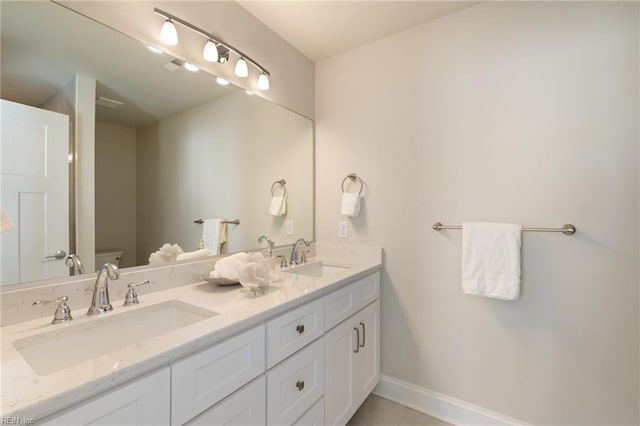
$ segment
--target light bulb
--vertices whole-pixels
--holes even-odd
[[[220,77],[216,77],[216,82],[221,85],[225,86],[229,84],[229,83],[230,82],[225,79]]]
[[[199,67],[193,64],[185,62],[184,65],[185,69],[186,69],[193,72],[199,71]]]
[[[217,62],[219,58],[217,47],[215,43],[211,40],[208,40],[204,47],[203,53],[203,57],[206,61],[211,62]]]
[[[244,58],[241,57],[237,62],[235,68],[235,74],[239,77],[243,77],[243,78],[248,76],[248,68],[247,63]]]
[[[177,31],[175,26],[171,20],[167,19],[164,23],[161,29],[161,35],[160,33],[161,40],[167,44],[172,45],[178,45],[178,38]]]
[[[262,73],[259,77],[257,83],[257,88],[260,90],[269,90],[270,86],[268,75],[266,73]]]

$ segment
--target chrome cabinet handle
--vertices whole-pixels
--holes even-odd
[[[360,346],[360,347],[364,347],[365,346],[366,332],[365,324],[363,322],[359,322],[360,326],[362,326],[362,337],[363,335],[362,343]]]
[[[353,327],[353,331],[354,329],[356,332],[357,341],[356,342],[356,349],[352,351],[355,353],[359,353],[360,343],[359,345],[360,337],[360,331],[358,327]]]
[[[296,330],[299,334],[303,334],[305,330],[305,326],[303,325],[298,325],[297,327],[296,325]]]
[[[57,250],[54,255],[49,256],[45,256],[45,259],[54,259],[61,260],[65,258],[66,254],[67,253],[63,250]]]
[[[305,385],[304,381],[297,381],[296,386],[299,391],[301,391],[303,390]]]

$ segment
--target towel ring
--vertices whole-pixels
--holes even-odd
[[[363,190],[364,186],[364,184],[361,178],[356,175],[355,173],[351,173],[344,178],[341,184],[341,188],[343,193],[346,192],[344,186],[345,182],[349,179],[354,183],[357,179],[360,183],[360,189],[358,193],[359,194],[361,194]]]
[[[275,194],[275,187],[278,185],[282,186],[284,190],[283,196],[287,194],[286,181],[285,179],[281,179],[276,181],[272,184],[271,191],[271,195],[274,196]]]

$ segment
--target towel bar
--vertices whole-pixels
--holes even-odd
[[[236,220],[223,220],[222,223],[225,224],[231,224],[238,225],[240,224],[240,220],[238,219],[234,219]],[[198,219],[193,221],[193,223],[198,224],[202,224],[205,222],[201,219]]]
[[[573,235],[576,231],[575,225],[570,224],[566,224],[561,228],[545,228],[523,227],[521,231],[542,232],[561,232],[566,235]],[[433,223],[433,229],[437,231],[444,229],[462,229],[462,226],[458,225],[444,225],[440,222]]]

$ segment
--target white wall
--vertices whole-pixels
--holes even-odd
[[[96,121],[95,154],[95,183],[96,203],[95,207],[96,245],[96,250],[117,249],[125,252],[120,262],[120,267],[136,266],[136,197],[136,129],[99,121]]]
[[[317,232],[319,241],[337,241],[341,179],[354,170],[367,182],[368,192],[361,215],[351,221],[349,242],[380,244],[385,248],[382,303],[382,373],[534,424],[637,424],[639,395],[638,246],[639,241],[638,64],[638,3],[488,2],[320,62],[316,68],[317,168]],[[534,226],[558,226],[571,222],[579,229],[575,235],[526,233],[523,244],[523,290],[519,301],[506,302],[463,295],[460,288],[460,231],[432,231],[432,223],[458,224],[465,220],[505,221]]]
[[[259,246],[258,237],[264,233],[278,244],[291,243],[300,236],[310,238],[313,234],[313,167],[312,126],[311,121],[271,103],[240,91],[206,104],[184,111],[138,131],[137,136],[138,177],[137,182],[138,261],[144,263],[151,253],[166,242],[177,243],[186,251],[196,250],[203,227],[192,222],[196,219],[219,218],[240,219],[240,226],[229,225],[227,251],[233,252]],[[287,215],[283,217],[268,216],[273,181],[286,178],[288,193]],[[294,220],[294,235],[286,235],[285,220]]]
[[[256,69],[250,66],[250,78],[243,79],[235,76],[233,62],[226,65],[208,63],[202,59],[203,37],[182,27],[178,28],[180,41],[177,46],[168,46],[159,41],[159,35],[163,18],[153,12],[154,6],[162,9],[216,35],[226,42],[246,53],[270,72],[271,90],[259,93],[266,98],[309,117],[314,118],[314,63],[307,58],[234,1],[168,1],[156,2],[134,1],[119,1],[116,8],[111,1],[62,1],[64,5],[113,28],[146,43],[159,46],[167,52],[189,62],[193,63],[246,89],[255,90],[257,75]]]

